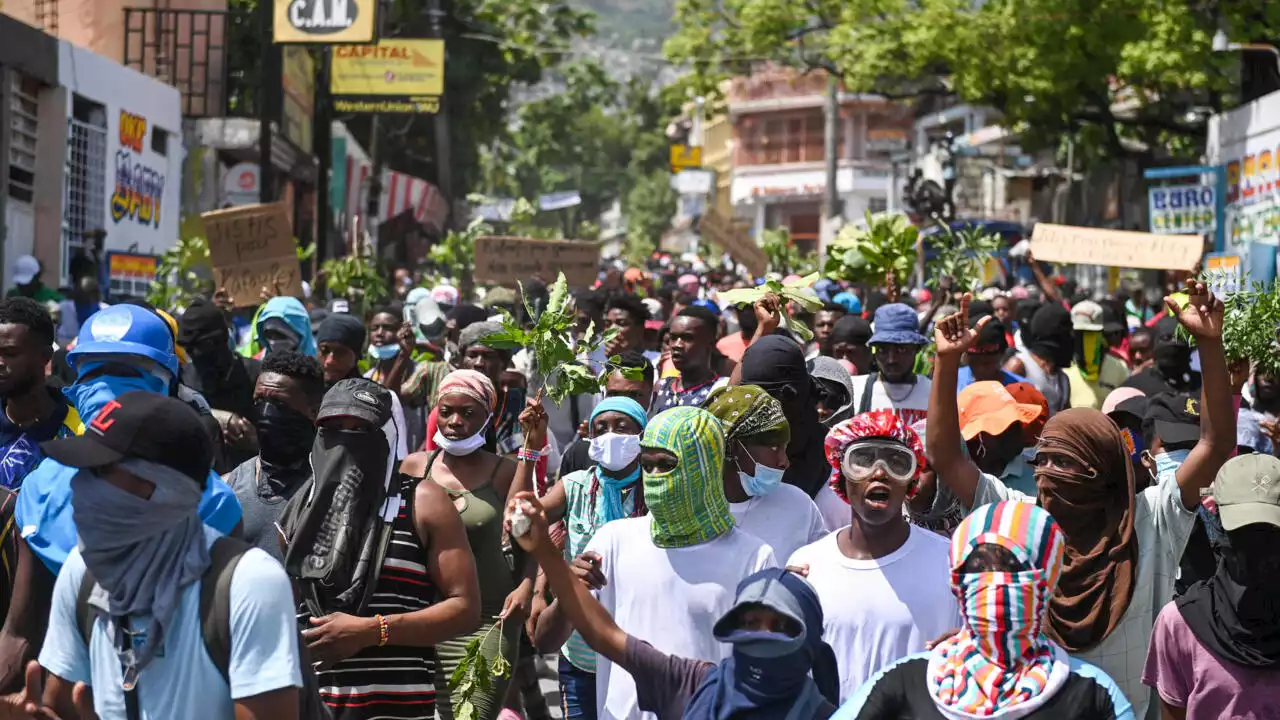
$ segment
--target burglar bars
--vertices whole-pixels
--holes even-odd
[[[227,115],[228,55],[228,11],[208,10],[174,10],[150,8],[125,8],[124,65],[176,87],[182,94],[183,115],[187,117],[221,117]]]

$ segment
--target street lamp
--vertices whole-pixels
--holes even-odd
[[[1254,51],[1269,52],[1277,58],[1277,71],[1280,72],[1280,49],[1272,45],[1261,43],[1236,43],[1230,42],[1224,30],[1220,28],[1215,33],[1212,39],[1211,50],[1217,53],[1233,51]]]

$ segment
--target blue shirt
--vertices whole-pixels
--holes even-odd
[[[969,385],[975,382],[971,368],[967,365],[959,368],[957,390],[962,390]],[[1001,368],[1001,383],[1006,386],[1021,382],[1028,382],[1026,378],[1008,371]]]
[[[180,718],[234,719],[233,701],[288,687],[302,687],[292,590],[283,567],[259,548],[247,551],[236,565],[230,587],[231,643],[227,685],[205,649],[199,613],[200,582],[191,583],[184,591],[157,657],[141,673],[138,683],[140,714],[144,720]],[[92,687],[95,710],[100,718],[126,718],[120,662],[107,619],[98,615],[87,647],[77,625],[77,596],[86,567],[78,549],[71,551],[55,583],[49,626],[39,658],[42,667],[70,683],[84,682]],[[132,629],[145,629],[134,641],[135,645],[143,643],[150,616],[136,616],[129,621]],[[220,533],[205,526],[205,540],[211,546]]]
[[[26,478],[16,504],[15,515],[20,533],[31,549],[53,573],[58,574],[72,549],[76,547],[78,540],[71,504],[71,481],[77,470],[58,463],[51,458],[45,458]],[[204,523],[223,534],[230,534],[242,518],[242,510],[233,490],[215,473],[211,471],[198,510]]]
[[[60,391],[49,389],[49,393],[57,403],[57,410],[48,418],[29,426],[19,427],[10,421],[4,409],[4,403],[0,402],[0,485],[6,488],[16,490],[21,487],[27,475],[37,468],[44,456],[39,444],[57,438],[71,436],[83,431],[83,424],[79,416]]]

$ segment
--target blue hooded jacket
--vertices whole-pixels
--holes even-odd
[[[298,352],[314,357],[317,355],[317,348],[312,331],[309,313],[300,301],[292,297],[274,297],[264,305],[255,320],[253,339],[259,347],[265,349],[267,344],[262,337],[262,325],[267,319],[278,318],[285,322],[300,335]]]

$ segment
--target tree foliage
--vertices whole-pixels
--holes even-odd
[[[716,95],[721,80],[764,60],[804,70],[824,69],[838,75],[851,92],[877,92],[891,97],[948,96],[1001,111],[1005,124],[1024,130],[1023,146],[1051,146],[1065,135],[1077,138],[1083,152],[1119,156],[1135,146],[1130,141],[1178,152],[1203,136],[1203,112],[1217,94],[1229,90],[1238,55],[1211,53],[1211,39],[1220,22],[1236,41],[1280,35],[1280,3],[1258,0],[1224,3],[1189,3],[1154,0],[810,0],[678,0],[676,7],[677,32],[666,42],[665,51],[672,60],[689,65],[688,86],[700,93]]]
[[[905,216],[896,214],[866,214],[867,230],[853,225],[846,225],[829,247],[825,269],[826,276],[834,280],[875,285],[885,283],[890,302],[896,301],[896,293],[906,283],[916,260],[919,231]]]
[[[803,253],[793,244],[788,228],[764,229],[761,247],[768,259],[768,271],[785,276],[794,274],[807,275],[816,271],[818,263],[816,253]]]

